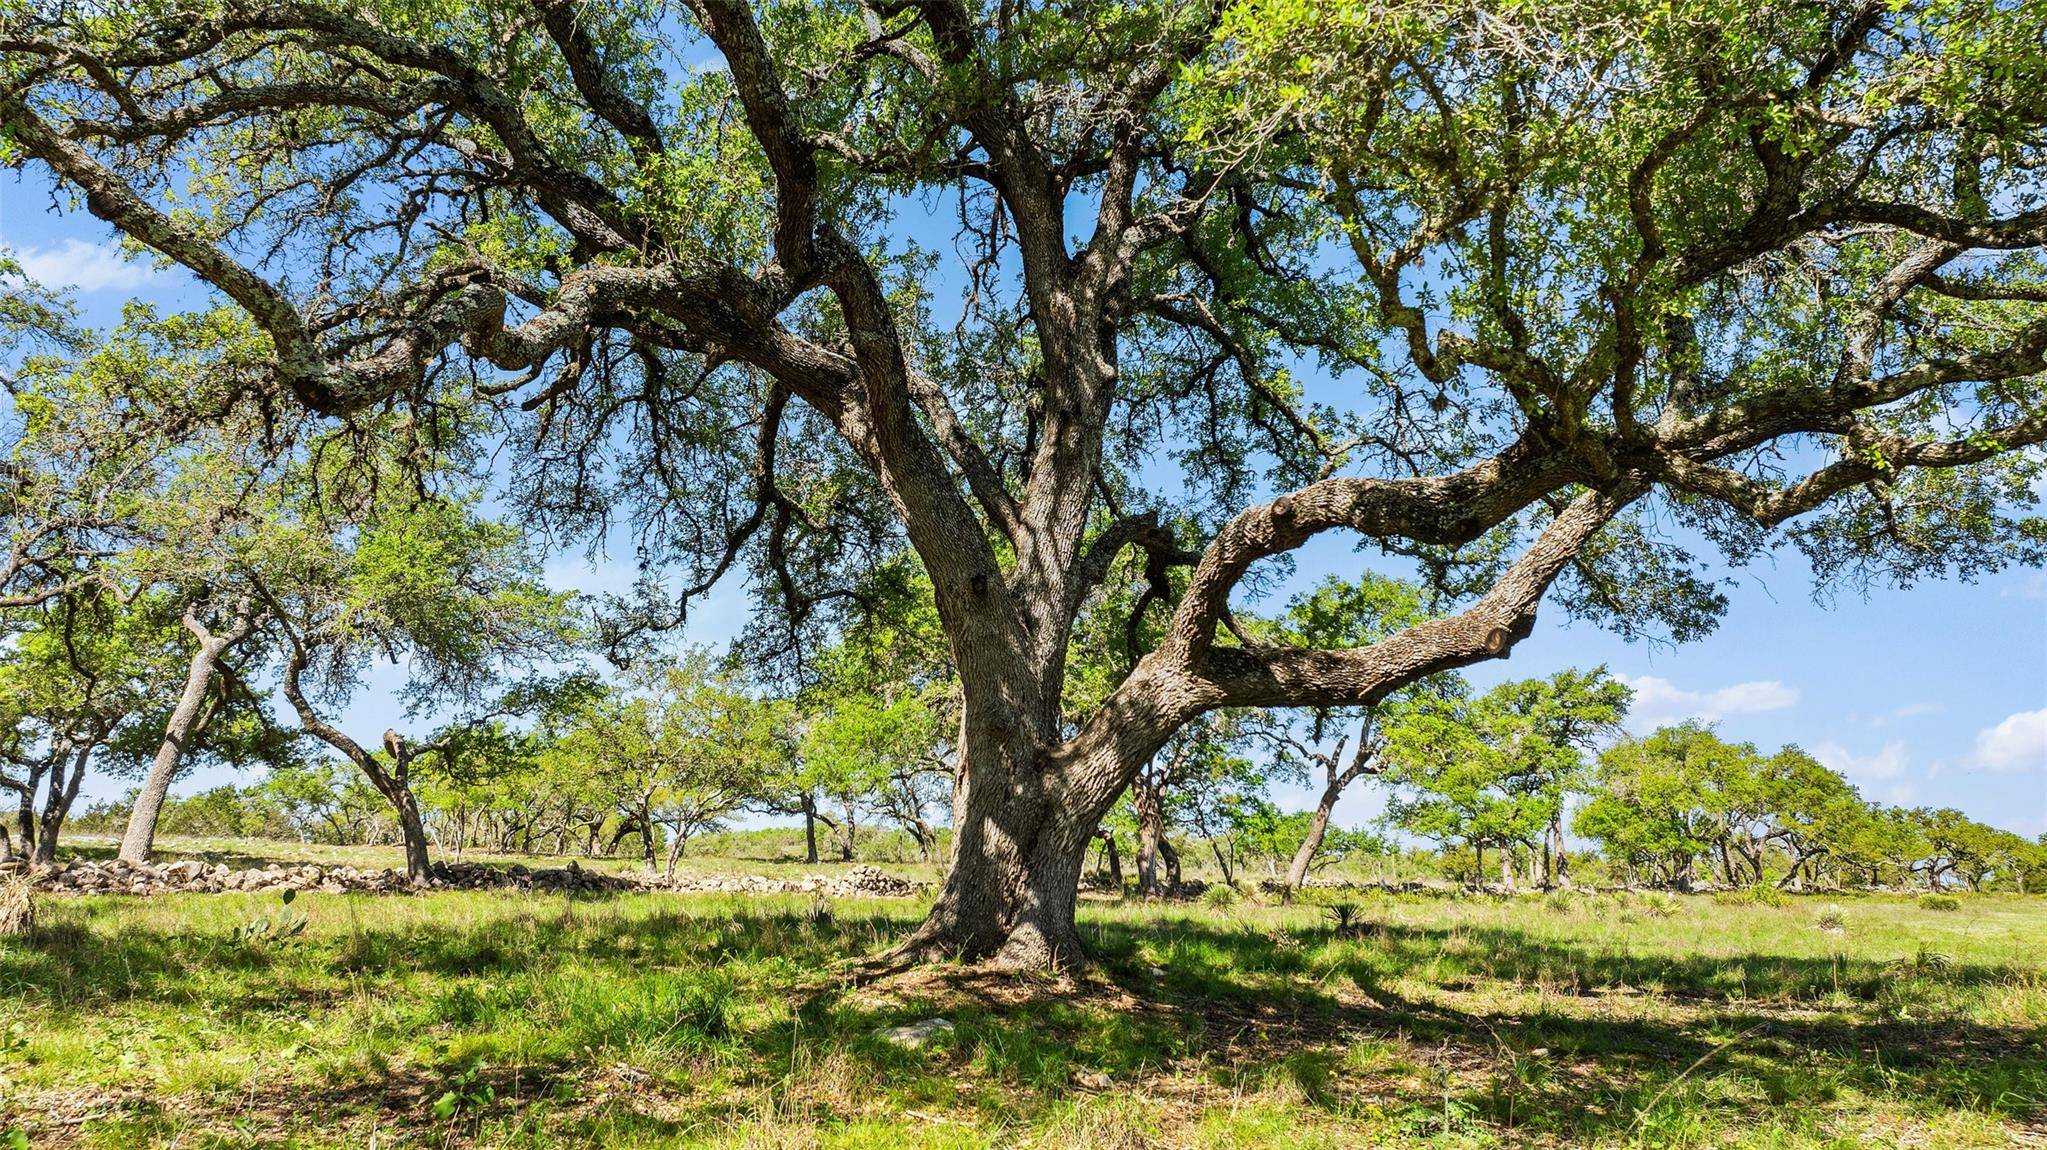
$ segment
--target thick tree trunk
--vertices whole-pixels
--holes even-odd
[[[817,824],[816,800],[814,794],[806,791],[802,798],[806,852],[805,862],[809,864],[817,864],[820,860],[816,828]]]
[[[890,957],[897,963],[940,959],[991,960],[996,967],[1041,969],[1086,959],[1073,914],[1088,844],[1111,804],[1176,731],[1204,712],[1225,706],[1362,704],[1432,674],[1503,655],[1532,630],[1542,591],[1576,552],[1638,489],[1578,496],[1479,601],[1454,616],[1421,624],[1371,646],[1343,653],[1233,652],[1213,645],[1236,574],[1306,520],[1292,495],[1241,514],[1207,550],[1160,646],[1146,655],[1078,731],[1068,733],[1060,706],[1070,625],[1084,584],[1037,586],[1023,594],[1004,589],[999,575],[949,546],[946,525],[906,514],[914,544],[925,557],[963,691],[950,867],[928,917]],[[1040,572],[1071,572],[1072,557],[1020,554],[1015,567],[1026,582]],[[1041,537],[1077,541],[1091,497],[1086,479],[1074,486],[1071,527]],[[923,499],[925,490],[905,485],[890,492],[902,504]],[[1019,536],[1025,550],[1035,548],[1040,535]],[[1062,432],[1081,428],[1086,421],[1061,421]]]
[[[1311,817],[1304,839],[1292,858],[1285,876],[1285,887],[1289,894],[1299,889],[1306,880],[1314,858],[1320,852],[1335,805],[1341,795],[1341,788],[1332,784],[1324,790]]]
[[[953,834],[948,870],[930,914],[892,956],[901,963],[941,959],[986,960],[1003,969],[1043,969],[1086,961],[1075,921],[1077,891],[1088,848],[1101,819],[1141,764],[1153,755],[1166,738],[1155,723],[1100,724],[1099,738],[1085,740],[1064,759],[1039,758],[1034,740],[1003,714],[1000,722],[979,722],[970,698],[962,733],[962,764],[955,779]]]
[[[1793,852],[1790,865],[1785,875],[1775,884],[1778,890],[1804,891],[1805,874],[1810,860],[1808,856]]]

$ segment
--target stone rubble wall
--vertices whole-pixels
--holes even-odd
[[[236,870],[224,864],[192,860],[140,865],[122,862],[73,859],[62,867],[42,869],[27,876],[34,890],[60,894],[131,894],[251,892],[400,893],[417,889],[516,890],[567,893],[592,892],[807,893],[833,897],[906,897],[920,893],[927,885],[898,878],[871,866],[856,866],[842,873],[785,878],[749,875],[659,877],[585,870],[573,862],[564,867],[492,866],[478,863],[434,864],[430,879],[416,889],[399,870],[271,864],[266,867]],[[0,879],[28,872],[24,863],[0,863]]]

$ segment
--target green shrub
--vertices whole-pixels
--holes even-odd
[[[1934,911],[1955,911],[1961,908],[1960,900],[1952,896],[1936,894],[1921,897],[1917,901],[1917,905],[1924,909]]]
[[[1884,969],[1892,978],[1923,978],[1944,980],[1953,975],[1959,966],[1955,957],[1945,952],[1934,950],[1921,943],[1911,958],[1894,960]]]
[[[1346,937],[1355,937],[1369,932],[1372,928],[1370,921],[1365,918],[1361,907],[1353,902],[1343,901],[1324,908],[1324,917],[1330,923],[1333,933]]]
[[[1241,898],[1240,892],[1230,884],[1218,883],[1204,891],[1200,900],[1207,907],[1218,909],[1232,908],[1238,904]]]
[[[1642,913],[1659,918],[1675,916],[1683,909],[1683,903],[1677,896],[1666,892],[1651,891],[1640,894],[1638,906]]]

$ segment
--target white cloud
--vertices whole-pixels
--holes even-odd
[[[2037,769],[2047,764],[2047,707],[2040,710],[2012,714],[1995,726],[1982,730],[1976,737],[1975,762],[1994,770],[2013,771]]]
[[[1668,680],[1655,676],[1619,677],[1635,690],[1631,714],[1637,722],[1653,726],[1690,718],[1713,722],[1730,715],[1757,713],[1784,709],[1795,705],[1800,697],[1799,691],[1776,680],[1747,681],[1705,692],[1680,689]]]
[[[1814,747],[1811,752],[1822,764],[1850,779],[1865,781],[1897,778],[1908,766],[1908,755],[1904,744],[1898,740],[1886,743],[1880,751],[1870,755],[1856,755],[1838,744],[1830,741]]]
[[[1898,721],[1938,713],[1944,709],[1941,705],[1928,702],[1918,702],[1905,705],[1876,716],[1870,720],[1873,726],[1882,727]]]
[[[106,290],[135,290],[149,282],[158,273],[146,262],[130,261],[114,243],[96,244],[70,237],[54,247],[25,247],[12,252],[29,278],[50,287],[70,287],[82,292]]]

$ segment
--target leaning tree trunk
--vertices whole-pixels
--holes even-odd
[[[1320,853],[1335,805],[1342,793],[1342,787],[1332,784],[1324,790],[1310,819],[1303,842],[1294,854],[1285,877],[1285,889],[1289,897],[1305,883],[1314,858]]]
[[[431,866],[427,837],[417,802],[409,787],[400,783],[393,788],[395,792],[389,796],[397,812],[408,879],[417,884],[430,878]]]
[[[195,733],[203,728],[206,718],[206,697],[223,651],[247,636],[254,626],[254,612],[245,605],[240,608],[228,630],[219,635],[212,634],[188,608],[183,622],[198,640],[183,690],[166,725],[165,733],[132,809],[117,856],[123,861],[138,864],[148,862],[153,848],[153,837],[169,788]]]
[[[148,862],[153,848],[153,837],[168,791],[193,734],[200,726],[217,653],[203,644],[194,656],[184,689],[168,721],[163,739],[137,797],[118,852],[119,860],[137,864]]]
[[[672,836],[667,850],[665,864],[665,879],[673,883],[680,860],[686,851],[686,837],[682,832],[680,824],[670,831]]]
[[[429,880],[431,867],[427,838],[419,808],[410,786],[410,765],[416,753],[395,730],[386,730],[383,742],[390,764],[388,771],[373,753],[317,713],[302,689],[301,677],[309,661],[308,651],[295,640],[280,683],[303,728],[335,749],[356,765],[379,793],[391,804],[397,816],[408,878],[415,885]]]

